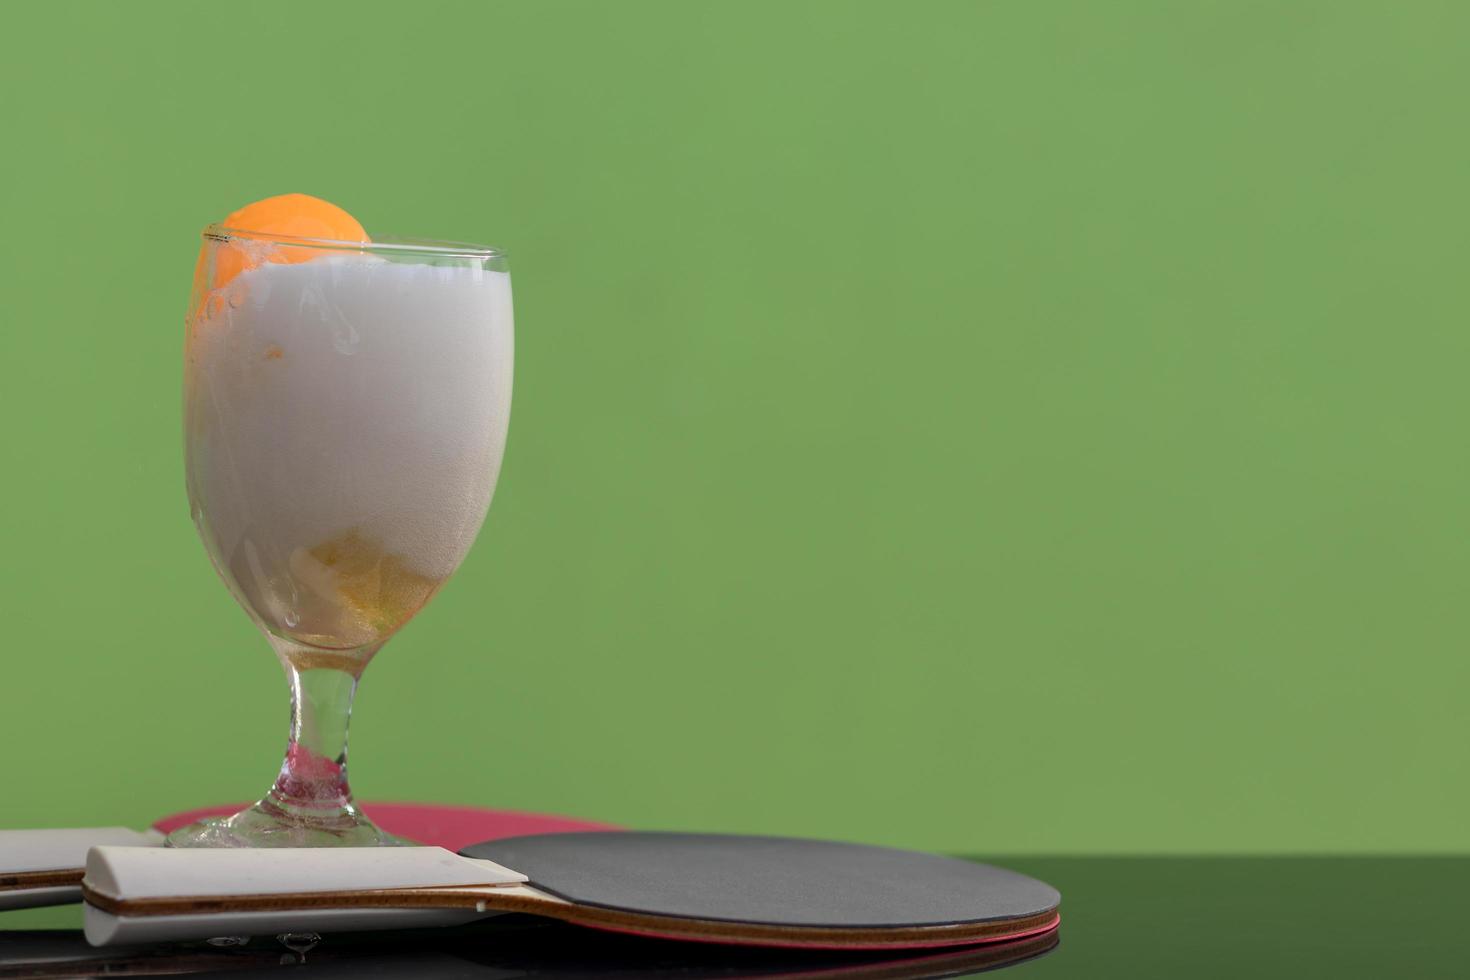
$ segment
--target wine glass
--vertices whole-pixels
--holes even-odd
[[[346,767],[348,720],[359,677],[379,648],[427,603],[464,558],[486,514],[501,463],[511,399],[514,312],[505,254],[477,245],[404,239],[350,242],[264,234],[211,225],[207,227],[186,324],[184,402],[186,475],[193,518],[214,567],[273,648],[289,679],[292,705],[289,743],[277,778],[265,798],[233,816],[194,823],[169,834],[170,846],[354,846],[403,843],[375,827],[353,804]]]

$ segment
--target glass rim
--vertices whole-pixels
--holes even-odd
[[[232,228],[219,223],[213,223],[202,229],[201,236],[207,240],[221,242],[240,240],[260,241],[277,244],[344,251],[403,254],[428,256],[473,258],[487,260],[504,259],[507,254],[505,250],[491,246],[457,241],[388,236],[372,241],[353,241],[297,236]]]

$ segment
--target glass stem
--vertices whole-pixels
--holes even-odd
[[[264,802],[292,815],[330,823],[335,819],[351,819],[354,810],[347,772],[347,743],[351,710],[362,666],[349,659],[339,663],[313,663],[311,658],[281,656],[291,688],[291,725],[289,742],[279,775]]]

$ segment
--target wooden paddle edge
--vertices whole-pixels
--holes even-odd
[[[49,887],[76,886],[82,883],[84,872],[81,868],[41,871],[19,872],[0,874],[0,891],[30,889]]]
[[[1055,907],[1028,916],[919,926],[859,927],[795,926],[667,916],[570,902],[524,888],[437,888],[366,890],[357,892],[261,894],[220,897],[170,897],[121,900],[94,890],[85,882],[81,883],[84,900],[98,910],[122,917],[216,914],[261,911],[275,912],[355,908],[411,909],[415,908],[470,909],[480,912],[518,912],[558,919],[577,925],[665,938],[730,944],[799,946],[838,949],[873,949],[954,946],[998,941],[1049,932],[1061,921]]]

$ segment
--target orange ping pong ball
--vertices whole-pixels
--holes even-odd
[[[290,193],[258,200],[235,211],[218,224],[224,229],[273,236],[321,239],[348,242],[370,242],[369,237],[359,222],[344,209],[314,196],[297,193]],[[210,286],[216,289],[225,285],[241,272],[267,261],[275,263],[294,263],[309,260],[321,253],[308,247],[261,242],[262,248],[248,248],[237,241],[218,244],[214,249],[214,273]],[[206,242],[201,250],[195,273],[197,290],[202,292],[211,243]]]

